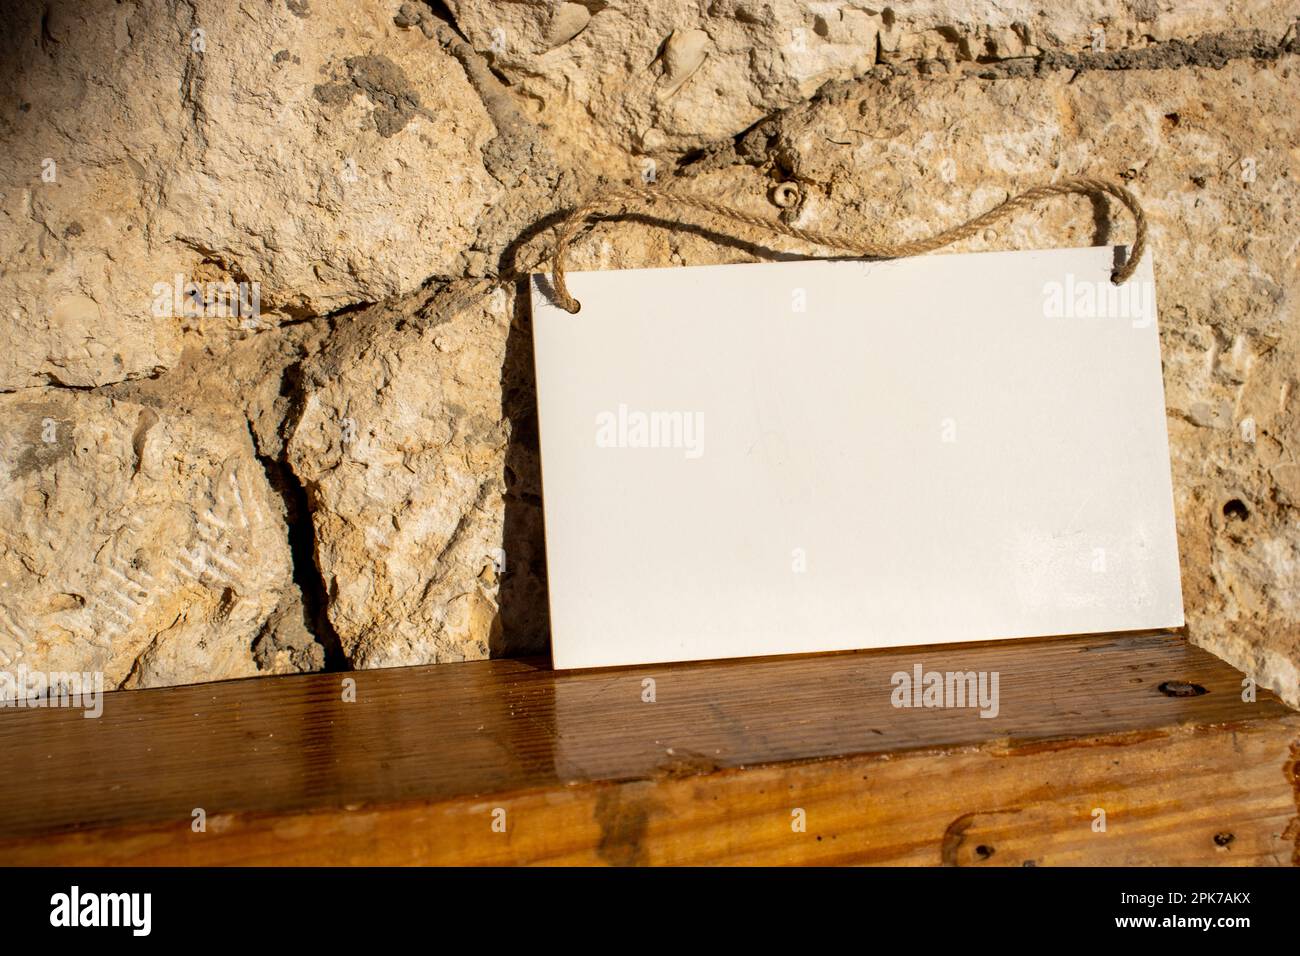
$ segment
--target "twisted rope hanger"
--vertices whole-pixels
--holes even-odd
[[[1043,198],[1070,194],[1110,196],[1120,201],[1133,215],[1136,230],[1135,239],[1125,263],[1112,272],[1112,282],[1120,285],[1133,275],[1144,252],[1147,241],[1147,220],[1137,198],[1126,188],[1104,180],[1089,178],[1072,178],[1056,183],[1031,188],[966,222],[927,238],[894,244],[869,242],[855,237],[804,229],[742,211],[702,196],[626,186],[615,187],[575,208],[560,228],[552,259],[552,284],[555,302],[569,313],[577,313],[582,305],[569,293],[566,281],[565,258],[569,247],[586,219],[615,205],[639,205],[652,208],[659,204],[682,209],[695,209],[732,221],[798,239],[808,243],[849,252],[864,258],[892,259],[927,253],[967,238]]]

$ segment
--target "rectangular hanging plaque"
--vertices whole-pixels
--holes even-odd
[[[1120,249],[1098,248],[928,256],[884,262],[820,261],[570,273],[567,281],[582,310],[572,315],[551,304],[546,277],[534,277],[532,302],[554,665],[573,668],[1174,627],[1183,621],[1151,254],[1122,287],[1109,280]]]

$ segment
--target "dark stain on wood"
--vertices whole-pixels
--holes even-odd
[[[1291,840],[1293,844],[1293,850],[1291,862],[1293,866],[1300,866],[1300,737],[1291,743],[1290,752],[1291,759],[1284,765],[1283,771],[1285,778],[1292,791],[1296,809],[1296,814],[1291,820],[1284,833],[1284,837]]]
[[[646,804],[639,800],[626,800],[621,788],[612,788],[603,789],[596,800],[595,819],[601,830],[596,853],[601,860],[613,866],[631,866],[642,865],[645,861],[643,843],[649,823],[649,811]]]

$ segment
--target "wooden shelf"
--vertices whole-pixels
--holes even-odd
[[[0,710],[0,749],[7,767],[0,805],[0,858],[11,864],[944,864],[1300,864],[1300,717],[1266,692],[1244,703],[1241,673],[1171,633],[1142,633],[560,673],[540,661],[498,661],[242,681],[110,694],[97,721],[75,710]],[[986,720],[974,709],[895,709],[890,676],[919,663],[929,670],[999,672],[1000,713]],[[191,828],[197,807],[206,813],[206,833]],[[653,678],[655,703],[642,700],[645,679]],[[342,699],[347,678],[355,680],[356,702]],[[1096,809],[1105,810],[1106,832],[1094,831]],[[791,825],[803,810],[806,832]]]

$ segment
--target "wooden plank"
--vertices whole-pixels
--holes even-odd
[[[1246,703],[1239,672],[1173,634],[1152,632],[556,674],[537,661],[501,661],[242,681],[110,694],[98,721],[71,710],[0,710],[0,745],[10,772],[0,797],[0,857],[11,863],[938,863],[987,865],[1037,863],[1300,863],[1297,782],[1300,718],[1265,691]],[[1001,708],[992,720],[971,709],[898,709],[891,704],[891,676],[920,662],[926,670],[999,672]],[[1195,696],[1171,696],[1159,688],[1171,682],[1205,689]],[[196,807],[207,813],[206,833],[190,829]],[[356,703],[344,702],[343,680],[356,680]],[[1094,831],[1095,809],[1106,810],[1106,832]],[[504,811],[505,833],[493,829],[495,810]],[[806,830],[792,828],[796,810],[804,811]]]

